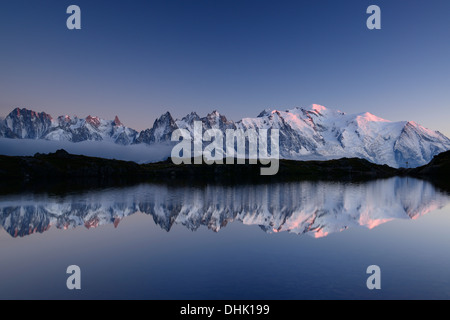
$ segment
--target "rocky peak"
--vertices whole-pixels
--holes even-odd
[[[188,123],[192,123],[192,122],[200,119],[200,118],[196,112],[192,112],[190,113],[184,117],[183,116],[182,121],[184,121]]]
[[[113,123],[115,126],[123,126],[123,125],[119,119],[117,115],[116,115],[114,120]]]
[[[93,117],[90,115],[86,118],[86,122],[95,127],[99,127],[100,125],[100,121],[98,117]]]
[[[51,121],[52,117],[48,114],[43,112],[39,113],[35,112],[35,111],[24,108],[20,109],[21,108],[16,108],[6,117],[9,118],[17,118],[15,119],[21,118],[25,120],[30,120],[38,118],[42,121]]]
[[[171,115],[170,112],[166,112],[157,119],[154,123],[154,127],[156,126],[160,127],[161,126],[167,125],[172,126],[175,124],[174,120]]]

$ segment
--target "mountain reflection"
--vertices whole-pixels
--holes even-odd
[[[127,188],[111,189],[61,197],[40,196],[32,194],[0,197],[0,224],[12,237],[20,237],[37,232],[41,233],[53,226],[60,229],[76,228],[83,225],[87,228],[93,228],[110,223],[117,227],[121,219],[137,212],[141,212],[152,216],[155,223],[163,229],[169,232],[173,225],[182,225],[191,230],[195,230],[202,226],[217,232],[231,222],[238,221],[246,225],[257,225],[266,232],[289,232],[320,237],[352,227],[363,226],[370,229],[389,221],[397,219],[416,219],[429,212],[443,207],[448,201],[448,197],[436,190],[434,186],[426,181],[398,177],[385,180],[378,180],[362,183],[310,182],[282,183],[262,185],[188,187],[177,187],[162,185],[145,184]]]

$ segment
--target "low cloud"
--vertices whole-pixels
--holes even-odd
[[[37,153],[52,153],[59,149],[63,149],[72,154],[82,155],[112,159],[131,161],[139,163],[144,163],[161,161],[167,159],[170,155],[172,146],[164,144],[150,146],[145,144],[141,144],[125,146],[116,144],[111,142],[99,141],[88,141],[76,143],[65,141],[52,141],[42,140],[20,139],[14,139],[0,138],[0,154],[11,156],[32,156]]]

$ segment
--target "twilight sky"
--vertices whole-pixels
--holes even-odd
[[[347,0],[343,1],[307,0],[157,0],[136,1],[72,0],[5,0],[0,2],[0,116],[4,117],[16,106],[47,112],[55,116],[66,114],[84,117],[90,114],[111,120],[117,114],[124,124],[139,130],[151,127],[155,118],[169,110],[174,117],[181,117],[193,110],[202,116],[215,109],[234,120],[258,115],[265,107],[285,109],[317,103],[349,113],[370,112],[390,120],[413,120],[450,137],[450,1],[446,0]],[[66,9],[72,3],[81,7],[82,30],[67,30],[66,25]],[[382,30],[368,30],[366,8],[373,3],[381,7]]]

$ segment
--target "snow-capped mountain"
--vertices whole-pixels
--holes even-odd
[[[31,110],[15,108],[1,123],[0,126],[0,134],[5,137],[10,138],[33,139],[40,139],[47,133],[52,124],[52,117],[44,112],[38,113]]]
[[[56,119],[45,113],[38,113],[25,109],[14,109],[0,124],[0,137],[26,139],[39,139],[76,142],[87,141],[108,141],[123,145],[144,143],[149,145],[174,143],[171,139],[172,132],[178,128],[187,129],[192,135],[194,121],[202,121],[204,130],[212,128],[220,129],[225,133],[225,129],[280,129],[280,156],[285,159],[306,160],[322,160],[349,157],[363,158],[378,164],[386,164],[392,167],[416,167],[426,164],[436,155],[450,149],[450,139],[438,132],[427,129],[414,122],[403,121],[393,122],[380,118],[370,113],[350,114],[313,104],[309,109],[299,108],[283,111],[266,109],[255,118],[247,118],[234,122],[215,111],[202,118],[193,112],[179,120],[175,119],[167,112],[154,121],[153,127],[140,132],[124,126],[117,117],[113,122],[90,116],[84,119],[63,116]]]
[[[135,143],[144,143],[151,144],[163,142],[170,141],[172,132],[177,129],[177,127],[174,120],[169,112],[167,112],[155,121],[151,129],[147,129],[141,132],[136,139]]]
[[[73,142],[90,141],[111,141],[118,144],[127,145],[133,143],[138,133],[134,130],[124,126],[117,117],[112,121],[103,120],[97,117],[89,116],[83,119],[77,117],[61,116],[54,120],[50,115],[43,112],[39,113],[26,109],[15,108],[3,121],[3,129],[0,129],[0,135],[7,138],[28,139],[40,139],[56,141],[69,141]]]
[[[378,117],[368,112],[359,114],[348,114],[317,105],[313,105],[309,110],[298,108],[285,111],[271,110],[266,110],[256,118],[246,118],[236,124],[241,129],[256,128],[276,128],[280,130],[280,153],[283,158],[292,159],[332,159],[346,157],[353,157],[362,158],[378,164],[386,164],[392,167],[416,167],[428,163],[435,155],[450,149],[450,140],[442,134],[425,128],[414,122],[392,122]]]
[[[429,182],[408,178],[397,177],[385,180],[377,180],[361,184],[314,182],[301,182],[277,184],[229,186],[209,185],[202,188],[175,187],[166,185],[143,185],[120,189],[111,189],[80,194],[75,193],[59,198],[37,195],[2,196],[0,203],[0,226],[13,236],[23,236],[38,232],[45,232],[52,226],[61,229],[69,229],[81,226],[92,228],[107,224],[117,225],[124,218],[138,212],[148,214],[160,228],[169,231],[176,225],[181,225],[193,231],[201,227],[205,227],[216,232],[233,222],[257,226],[267,233],[288,232],[299,234],[307,234],[317,238],[342,231],[353,227],[363,227],[371,229],[381,224],[398,219],[416,219],[434,210],[444,207],[449,201],[448,195],[439,192]]]

